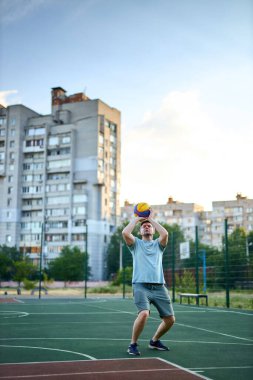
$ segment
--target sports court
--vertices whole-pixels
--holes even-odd
[[[20,298],[18,300],[8,299],[0,303],[0,325],[1,330],[0,347],[0,379],[99,379],[132,379],[136,375],[141,379],[181,379],[196,380],[201,378],[208,379],[238,379],[248,380],[253,378],[253,312],[236,309],[232,310],[174,304],[177,322],[169,333],[161,340],[172,349],[168,353],[148,349],[148,343],[160,320],[154,308],[139,342],[142,357],[131,357],[126,353],[136,312],[132,299],[108,298],[70,299],[56,299],[44,298],[40,299]]]

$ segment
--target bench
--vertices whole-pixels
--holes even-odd
[[[207,294],[203,294],[187,293],[179,293],[180,300],[180,304],[182,304],[182,300],[183,298],[187,298],[188,300],[188,304],[190,304],[190,300],[191,298],[195,298],[196,300],[196,305],[199,305],[199,299],[201,298],[205,298],[206,304],[207,307],[208,305],[208,296]]]
[[[34,288],[31,292],[31,295],[34,295],[36,291],[39,291],[40,290],[39,287]],[[41,293],[43,290],[46,296],[48,294],[48,290],[46,288],[42,287],[41,288]]]

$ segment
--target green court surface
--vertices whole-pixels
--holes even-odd
[[[0,363],[23,363],[57,361],[67,362],[84,360],[128,358],[127,349],[136,312],[132,299],[99,298],[87,299],[20,299],[19,302],[7,303],[0,303]],[[241,310],[232,310],[174,304],[176,323],[168,334],[163,337],[162,341],[170,347],[170,352],[153,351],[148,348],[148,343],[159,323],[160,319],[155,309],[151,308],[151,314],[139,343],[142,358],[151,358],[158,357],[193,371],[210,379],[248,380],[253,378],[253,312]],[[130,360],[138,360],[136,357]]]

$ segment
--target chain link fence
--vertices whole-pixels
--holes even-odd
[[[205,294],[208,296],[209,306],[236,307],[249,309],[253,309],[253,243],[247,236],[242,234],[239,229],[232,231],[228,227],[227,220],[224,220],[224,235],[222,241],[222,249],[202,245],[199,241],[198,236],[198,229],[196,226],[195,241],[186,242],[182,239],[182,235],[175,232],[170,233],[170,237],[169,242],[164,252],[163,260],[164,274],[166,283],[169,288],[173,302],[178,302],[180,298],[180,293],[195,294]],[[123,271],[122,275],[123,293],[123,297],[125,297],[125,290],[130,278],[126,279],[126,274],[125,269],[132,266],[132,258],[126,246],[123,244]],[[200,304],[205,304],[205,299],[200,299]],[[196,302],[189,298],[188,301],[194,303]]]

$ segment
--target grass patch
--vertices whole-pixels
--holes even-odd
[[[250,290],[234,290],[230,292],[230,307],[235,308],[249,310],[253,310],[253,292]],[[123,297],[123,285],[115,285],[109,284],[105,286],[91,287],[87,288],[87,297],[98,296],[112,296]],[[70,297],[84,297],[84,288],[49,288],[47,297]],[[226,295],[225,291],[214,292],[208,291],[208,305],[211,307],[226,307]],[[17,296],[17,288],[0,288],[0,297],[6,297],[4,292],[7,292],[7,296]],[[31,291],[23,288],[21,290],[21,296],[30,297],[38,297],[38,292],[37,287],[33,296],[31,295]],[[125,295],[128,297],[132,297],[132,287],[126,284],[125,289]],[[205,305],[205,300],[200,299],[200,305]],[[176,292],[176,302],[179,302],[178,292]],[[190,304],[196,304],[196,300],[192,299]],[[43,298],[45,296],[44,291],[41,292]],[[170,293],[171,295],[171,288]]]

